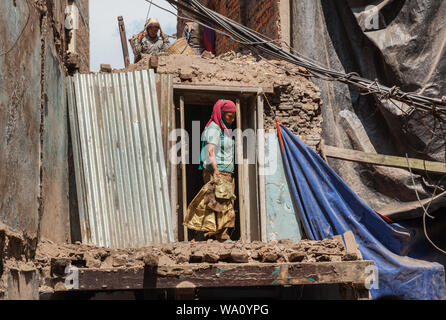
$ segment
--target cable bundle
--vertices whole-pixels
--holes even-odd
[[[372,81],[361,77],[356,73],[351,73],[347,74],[329,69],[305,57],[285,51],[274,43],[281,42],[278,40],[272,40],[230,19],[207,8],[196,0],[185,0],[181,1],[173,0],[166,0],[171,4],[193,15],[201,23],[214,28],[225,31],[224,34],[245,46],[256,54],[271,56],[294,64],[307,69],[312,76],[330,81],[339,81],[357,87],[365,94],[375,94],[381,99],[388,99],[393,102],[392,99],[405,103],[415,109],[433,113],[435,115],[439,114],[446,115],[446,98],[440,99],[428,97],[414,93],[405,93],[396,86],[390,88],[386,86],[379,84],[377,80]]]

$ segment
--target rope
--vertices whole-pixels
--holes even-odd
[[[193,30],[190,30],[187,36],[187,40],[185,48],[182,50],[181,54],[183,54],[189,45],[190,38],[192,31]]]
[[[150,4],[146,17],[145,21],[147,21],[151,10],[152,4],[152,2],[150,2]]]

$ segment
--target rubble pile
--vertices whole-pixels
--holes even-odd
[[[211,240],[200,242],[181,242],[141,248],[119,249],[112,249],[100,247],[92,244],[58,244],[46,239],[42,239],[37,243],[35,239],[28,239],[25,235],[13,232],[0,226],[0,299],[7,285],[8,270],[16,270],[22,272],[34,272],[38,273],[39,292],[52,292],[65,289],[63,280],[66,275],[68,266],[93,270],[139,270],[149,266],[157,266],[162,274],[164,269],[181,271],[181,267],[206,268],[211,264],[241,264],[258,265],[270,263],[314,263],[352,261],[362,259],[356,255],[347,251],[342,240],[330,239],[319,241],[303,240],[296,242],[287,239],[283,240],[275,240],[268,243],[257,241],[249,243],[239,241],[221,242]]]
[[[57,260],[68,260],[73,265],[84,268],[108,269],[113,268],[136,268],[154,264],[162,266],[207,263],[275,263],[298,262],[304,263],[349,261],[359,259],[347,253],[343,243],[337,240],[327,240],[320,241],[303,240],[299,242],[288,240],[273,241],[266,243],[255,241],[251,243],[235,242],[227,242],[221,243],[217,241],[209,240],[205,242],[184,242],[154,246],[137,249],[111,249],[98,247],[93,245],[73,244],[59,245],[43,239],[38,246],[35,262],[40,269],[48,268]]]
[[[251,54],[236,53],[232,51],[217,57],[211,55],[195,56],[173,55],[160,55],[156,57],[145,54],[139,62],[121,70],[114,70],[115,73],[149,69],[154,68],[158,74],[172,74],[174,78],[174,83],[221,86],[246,86],[263,88],[265,92],[275,92],[267,93],[264,105],[265,113],[265,129],[274,129],[276,119],[281,122],[311,147],[316,150],[321,140],[322,123],[320,91],[313,82],[309,79],[307,70],[287,62],[264,59],[260,60]]]

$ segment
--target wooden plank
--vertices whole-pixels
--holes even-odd
[[[249,142],[246,150],[248,158],[248,176],[247,185],[249,185],[249,206],[250,210],[248,219],[249,223],[248,229],[249,231],[250,241],[257,240],[261,240],[259,207],[258,198],[258,165],[256,160],[256,156],[257,141]],[[257,133],[257,96],[255,96],[251,99],[250,105],[250,109],[247,113],[246,116],[248,123],[247,128],[252,129]]]
[[[224,93],[222,92],[235,93],[241,93],[239,94],[247,93],[256,94],[260,92],[269,93],[274,93],[273,87],[259,88],[260,87],[237,86],[220,86],[198,85],[173,84],[175,90],[194,91],[208,91],[217,92]]]
[[[359,250],[359,247],[355,239],[353,232],[350,230],[346,232],[345,232],[343,236],[344,236],[344,240],[347,254],[350,254],[357,255],[359,259],[362,259],[362,255]]]
[[[331,239],[336,240],[343,243],[342,235],[336,235]]]
[[[130,61],[128,47],[126,33],[123,17],[119,15],[118,20],[118,25],[120,33],[122,49],[123,51],[124,64],[126,68],[130,65]]]
[[[244,191],[244,197],[245,195],[244,205],[246,232],[246,241],[252,241],[251,226],[250,227],[251,218],[250,220],[251,214],[250,202],[253,190],[250,184],[249,165],[248,152],[244,146],[244,142],[242,137],[243,151],[243,171]],[[241,117],[243,123],[241,129],[245,130],[249,128],[248,121],[248,115],[250,114],[249,105],[246,105],[244,109],[241,109]]]
[[[322,138],[320,144],[321,156],[324,160],[324,161],[328,163],[328,161],[327,157],[325,153],[325,140],[323,139]]]
[[[179,284],[187,281],[197,288],[210,287],[235,287],[258,286],[278,286],[301,285],[334,284],[351,283],[359,286],[364,284],[367,277],[366,268],[373,265],[373,261],[362,261],[329,262],[303,263],[219,264],[182,265],[152,267],[129,269],[79,269],[79,290],[117,290],[163,288],[177,288]]]
[[[187,201],[186,166],[186,152],[185,121],[184,108],[185,104],[184,100],[184,96],[180,96],[180,111],[181,133],[181,153],[182,165],[181,163],[182,171],[182,210],[182,221],[184,221],[185,215],[187,211]],[[184,231],[184,241],[188,241],[188,236],[187,227],[183,225]]]
[[[240,101],[238,98],[236,101],[237,112],[236,113],[236,124],[237,128],[236,143],[236,150],[238,173],[239,208],[240,218],[240,226],[241,240],[246,241],[247,236],[246,231],[246,227],[245,194],[245,188],[244,184],[243,156],[242,126],[241,113],[241,108]]]
[[[261,237],[261,241],[267,242],[266,219],[266,193],[265,174],[265,145],[264,122],[264,113],[263,96],[259,94],[257,97],[257,132],[258,144],[257,142],[258,150],[258,177],[259,185],[258,183],[259,197],[260,225]]]
[[[169,142],[169,150],[168,154],[169,164],[171,168],[170,173],[170,181],[171,199],[172,221],[172,225],[174,234],[174,238],[177,243],[179,239],[178,215],[178,166],[175,161],[171,161],[170,157],[171,157],[170,151],[175,147],[176,141],[174,140]],[[170,127],[171,129],[169,133],[176,128],[176,114],[173,93],[172,81],[170,81],[170,91],[169,89],[171,101],[169,102],[171,115],[170,120],[171,124]]]
[[[168,74],[155,74],[156,80],[156,85],[158,101],[158,106],[161,124],[161,130],[166,170],[168,185],[170,192],[170,201],[172,216],[172,227],[175,241],[178,241],[178,209],[177,211],[178,197],[177,166],[170,158],[170,152],[175,145],[177,141],[170,141],[170,134],[176,127],[175,107],[173,99],[173,83],[172,75]]]
[[[323,154],[327,157],[350,161],[384,166],[408,169],[408,162],[411,169],[444,174],[446,173],[446,163],[429,161],[418,159],[393,156],[384,155],[340,148],[325,145],[323,148]]]

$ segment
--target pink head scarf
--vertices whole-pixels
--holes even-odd
[[[222,112],[233,112],[235,113],[237,109],[235,103],[229,100],[220,100],[214,105],[212,114],[210,119],[206,126],[207,128],[212,122],[212,121],[216,123],[225,133],[230,134],[230,130],[226,127],[222,120]]]

